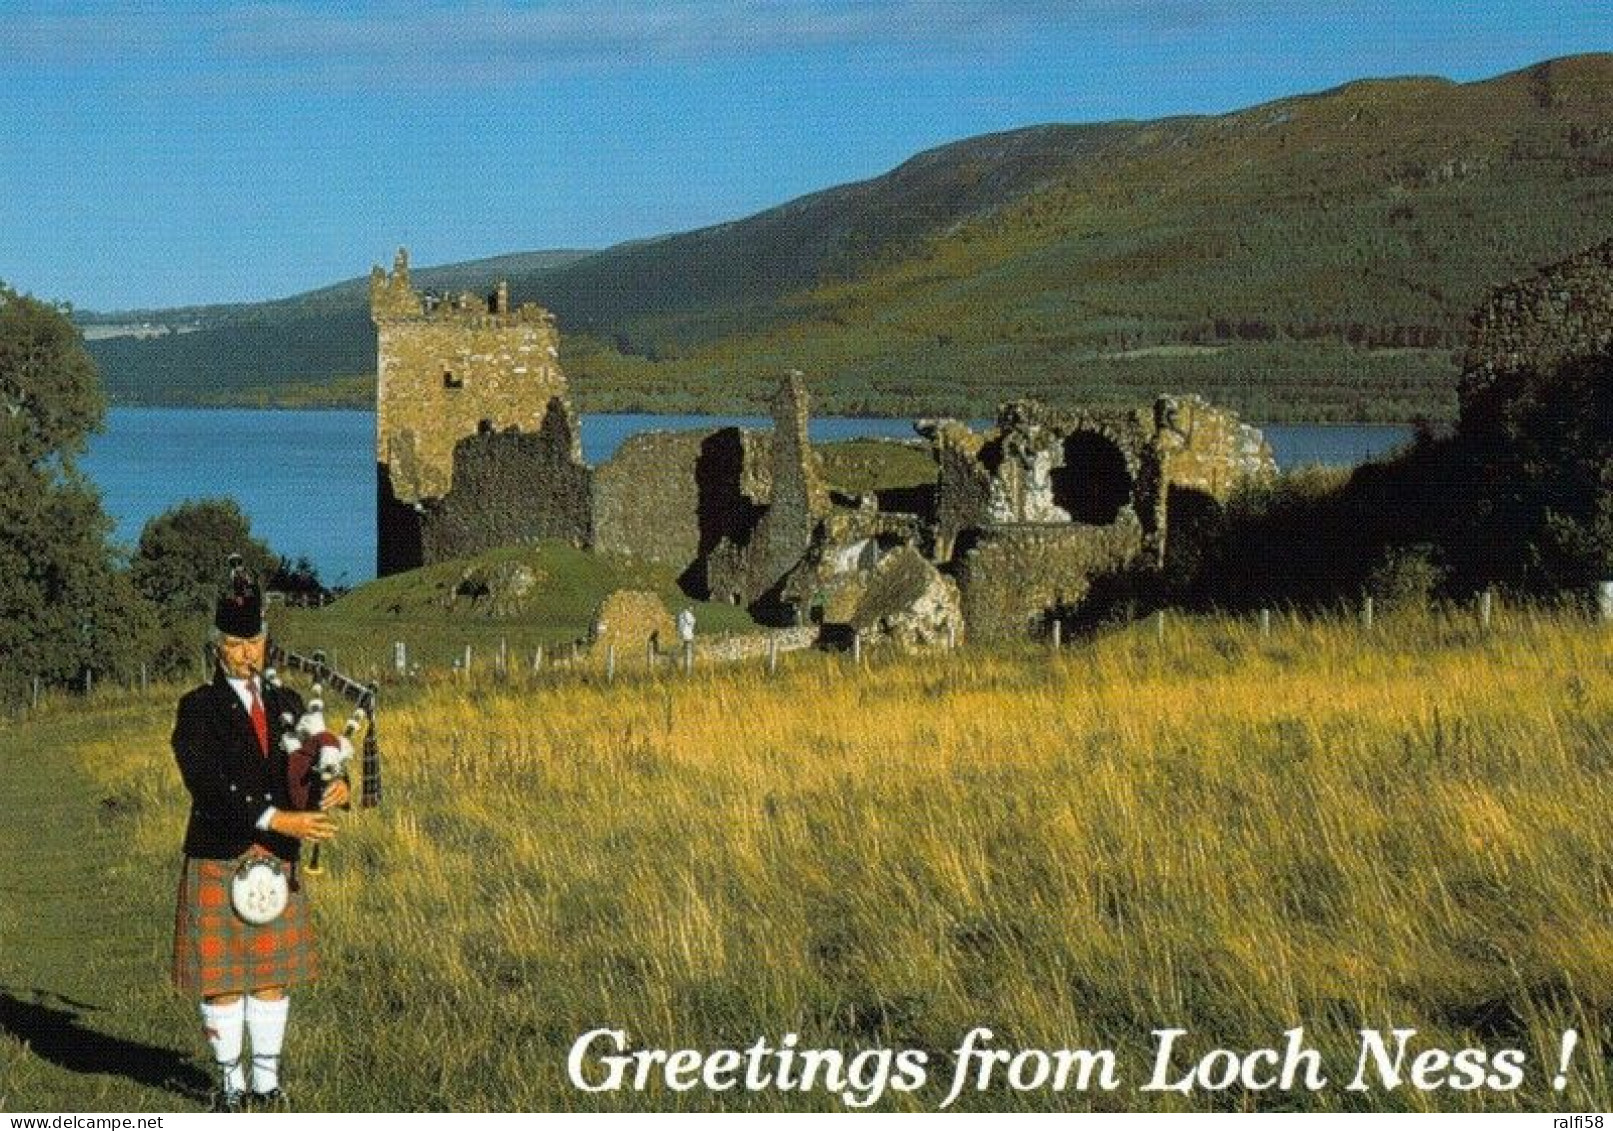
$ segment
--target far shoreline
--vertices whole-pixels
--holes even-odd
[[[307,412],[354,412],[374,414],[374,406],[322,404],[302,405],[137,403],[121,401],[108,401],[108,412],[126,410]],[[1349,428],[1387,427],[1413,429],[1424,423],[1437,427],[1455,424],[1455,417],[1442,417],[1336,420],[1324,419],[1274,419],[1245,421],[1256,428],[1281,427]],[[754,417],[764,422],[768,419],[764,410],[746,411],[666,412],[641,409],[608,409],[593,411],[578,411],[581,416],[692,418],[697,417]],[[855,414],[813,413],[813,420],[916,420],[927,417],[957,419],[957,414],[923,412],[908,414],[859,413]],[[991,417],[971,416],[970,421],[990,421]]]

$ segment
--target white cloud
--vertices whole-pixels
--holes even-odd
[[[231,12],[220,48],[243,57],[316,58],[333,56],[382,62],[427,52],[449,58],[459,55],[518,54],[551,61],[576,61],[607,64],[624,57],[701,58],[792,47],[851,46],[874,41],[943,40],[983,25],[1016,22],[1019,17],[1002,15],[1024,6],[991,4],[982,0],[889,0],[858,4],[835,0],[746,0],[740,3],[711,0],[669,0],[657,4],[572,0],[527,5],[488,1],[451,7],[383,4],[359,11],[312,10],[290,3],[247,5]]]
[[[238,4],[113,2],[98,5],[24,4],[0,25],[0,64],[29,67],[150,65],[183,53],[194,68],[241,75],[269,69],[281,79],[344,77],[381,84],[430,81],[452,88],[491,79],[518,79],[556,68],[609,68],[653,61],[678,62],[743,57],[772,51],[876,48],[957,50],[1016,41],[1053,29],[1169,31],[1202,26],[1226,12],[1226,0],[698,0],[536,0],[480,0],[471,4],[396,0],[337,6],[298,0],[269,0]],[[1247,0],[1231,8],[1248,12]]]

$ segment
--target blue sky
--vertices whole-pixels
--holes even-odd
[[[93,310],[274,298],[357,275],[404,243],[422,265],[539,248],[592,247],[734,219],[817,189],[879,174],[930,145],[1022,125],[1218,112],[1364,77],[1418,73],[1477,80],[1563,54],[1613,50],[1613,4],[1606,0],[1333,0],[1100,0],[1038,3],[1031,0],[583,0],[347,3],[0,3],[0,279],[19,289]]]

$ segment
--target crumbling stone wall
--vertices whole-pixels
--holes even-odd
[[[1147,464],[1159,478],[1149,489],[1155,511],[1153,548],[1156,563],[1164,564],[1171,525],[1170,508],[1174,505],[1189,512],[1183,515],[1189,525],[1196,525],[1227,502],[1241,484],[1269,481],[1278,471],[1272,450],[1259,429],[1242,422],[1234,412],[1216,407],[1197,396],[1159,397],[1154,407],[1153,459]]]
[[[905,651],[947,643],[950,637],[962,639],[964,622],[959,587],[953,579],[942,574],[914,548],[903,545],[884,555],[870,571],[860,593],[846,618],[826,618],[826,624],[842,623],[871,644],[887,639]]]
[[[771,437],[735,427],[709,432],[647,433],[629,438],[594,474],[593,503],[596,549],[629,554],[672,565],[680,571],[687,591],[703,598],[711,593],[704,560],[723,541],[748,542],[771,495]]]
[[[1086,595],[1095,576],[1141,564],[1157,566],[1164,561],[1170,505],[1188,506],[1201,521],[1200,505],[1222,505],[1239,483],[1275,474],[1275,460],[1259,431],[1196,397],[1163,398],[1150,408],[1110,411],[1052,410],[1028,401],[1004,405],[995,428],[980,436],[955,421],[927,422],[920,429],[931,438],[939,467],[936,540],[937,558],[952,563],[962,587],[965,615],[975,640],[1019,635],[1037,628],[1057,610],[1071,608]]]
[[[806,555],[812,545],[819,519],[829,512],[829,494],[823,480],[819,458],[808,441],[808,399],[801,373],[792,371],[780,384],[773,401],[774,419],[770,457],[770,490],[765,509],[748,538],[723,538],[710,552],[706,564],[709,591],[714,598],[735,600],[761,618],[775,621],[794,617],[780,597],[781,585]]]
[[[1566,359],[1613,349],[1613,244],[1611,240],[1539,270],[1536,274],[1498,289],[1474,315],[1458,390],[1462,414],[1467,416],[1472,405],[1484,401],[1499,380],[1526,369],[1549,370]]]
[[[1151,535],[1158,525],[1162,477],[1150,414],[1143,411],[1092,412],[1051,410],[1029,401],[1003,405],[995,428],[980,436],[957,421],[922,422],[920,431],[931,438],[940,470],[937,492],[937,556],[950,558],[960,533],[999,525],[1029,523],[1109,525],[1129,510]]]
[[[1154,407],[1154,442],[1163,471],[1164,485],[1199,491],[1224,504],[1239,485],[1250,481],[1270,478],[1276,474],[1275,456],[1260,430],[1242,422],[1234,412],[1216,407],[1197,396],[1159,398]]]
[[[993,475],[998,458],[995,450],[989,458],[981,458],[989,440],[956,419],[918,421],[917,430],[931,441],[938,466],[938,479],[935,494],[935,554],[940,561],[950,560],[959,533],[989,523]]]
[[[685,568],[697,558],[700,533],[696,465],[709,434],[653,432],[630,436],[610,459],[595,469],[593,481],[593,508],[595,524],[595,548],[605,552],[625,554]]]
[[[1106,526],[1070,525],[1039,525],[1000,526],[980,531],[955,563],[961,593],[963,617],[971,640],[989,642],[1040,636],[1049,618],[1078,605],[1089,594],[1093,577],[1122,570],[1136,560],[1145,548],[1141,522],[1128,510],[1116,523]]]
[[[850,623],[850,613],[866,587],[870,573],[887,553],[903,546],[920,550],[926,542],[925,532],[916,516],[898,513],[885,513],[866,505],[858,508],[835,508],[821,520],[811,548],[781,586],[781,600],[803,617]]]
[[[566,396],[566,385],[558,364],[558,337],[550,313],[530,303],[509,311],[507,289],[501,284],[489,299],[464,294],[441,300],[416,293],[409,280],[407,250],[400,250],[391,275],[376,266],[370,278],[372,315],[378,334],[377,460],[391,467],[395,495],[409,502],[446,495],[452,483],[454,445],[463,437],[477,434],[484,424],[497,431],[514,426],[528,432],[539,429],[550,399]]]
[[[524,433],[514,427],[501,432],[486,431],[459,441],[454,450],[453,487],[444,497],[425,501],[420,510],[422,560],[437,561],[476,554],[493,548],[545,539],[559,539],[580,547],[592,544],[591,472],[581,458],[578,425],[569,406],[558,396],[551,400],[539,432]]]

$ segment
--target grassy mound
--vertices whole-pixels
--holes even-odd
[[[673,613],[686,604],[695,610],[701,635],[754,629],[746,612],[726,604],[691,602],[678,588],[673,568],[626,557],[582,551],[563,543],[546,541],[535,545],[503,548],[472,557],[436,564],[366,583],[321,610],[282,610],[271,617],[276,637],[295,650],[324,649],[338,665],[360,676],[392,667],[394,641],[407,644],[410,662],[426,667],[448,667],[470,645],[474,664],[496,654],[502,644],[508,654],[529,662],[536,647],[551,649],[589,638],[595,612],[608,594],[621,588],[656,592]],[[489,578],[510,578],[521,570],[532,585],[518,600],[502,601],[482,592]]]

